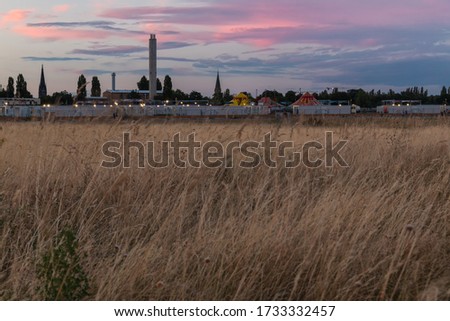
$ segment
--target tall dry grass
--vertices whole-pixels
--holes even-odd
[[[450,300],[450,123],[444,119],[433,122],[406,119],[390,121],[390,127],[369,121],[352,125],[351,120],[315,127],[300,123],[206,122],[50,123],[2,123],[0,132],[0,299],[39,300],[37,271],[40,259],[52,246],[52,241],[61,230],[68,227],[75,231],[79,244],[81,263],[90,283],[88,300]],[[349,168],[329,168],[308,169],[303,166],[293,169],[260,167],[250,170],[237,167],[213,169],[145,168],[117,169],[109,170],[100,167],[102,145],[106,140],[119,139],[124,131],[131,132],[133,139],[142,141],[170,139],[179,130],[184,136],[194,131],[200,141],[260,140],[269,131],[279,141],[292,140],[299,144],[315,139],[323,142],[325,130],[332,130],[336,137],[351,140],[342,153],[350,164]]]

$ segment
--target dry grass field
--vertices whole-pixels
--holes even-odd
[[[400,119],[353,120],[346,119],[321,122],[229,121],[188,121],[56,122],[0,122],[0,300],[78,299],[89,300],[450,300],[450,120],[444,118],[422,119]],[[291,168],[259,166],[253,169],[234,168],[137,168],[136,156],[131,168],[104,169],[99,165],[104,158],[100,149],[107,140],[120,140],[124,132],[130,132],[133,140],[144,142],[168,140],[178,131],[184,137],[194,131],[199,141],[217,140],[221,142],[254,140],[259,141],[270,131],[277,141],[293,141],[299,145],[312,140],[323,141],[325,131],[333,131],[336,139],[350,140],[341,153],[350,167]]]

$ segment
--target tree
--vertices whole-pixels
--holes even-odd
[[[285,101],[292,103],[296,101],[297,100],[297,96],[296,92],[295,92],[291,90],[287,92],[286,91],[285,97]]]
[[[72,105],[74,101],[72,94],[71,94],[66,91],[61,91],[63,92],[56,92],[52,94],[51,99],[48,103],[54,104],[57,105]]]
[[[165,100],[169,100],[173,98],[173,94],[172,83],[171,77],[168,75],[166,75],[164,80],[163,95],[163,99]]]
[[[82,100],[83,100],[86,98],[87,94],[86,86],[87,84],[85,76],[83,74],[79,76],[77,86],[77,98],[76,96],[77,101]]]
[[[162,90],[162,86],[161,82],[159,78],[157,78],[157,91],[161,91]]]
[[[94,76],[92,79],[91,96],[94,97],[100,97],[101,95],[101,87],[100,82],[97,76]]]
[[[369,105],[369,97],[367,93],[362,89],[359,89],[356,94],[354,98],[354,103],[359,106],[366,107],[370,106]]]
[[[222,92],[215,92],[213,95],[212,99],[212,103],[215,105],[223,105],[224,101],[223,94]]]
[[[18,98],[24,98],[22,96],[24,89],[24,82],[25,82],[24,78],[22,74],[19,74],[16,81],[16,90],[15,97]]]
[[[202,100],[203,98],[202,94],[201,93],[196,91],[192,91],[189,95],[189,99],[192,100]]]
[[[52,96],[48,95],[45,96],[40,98],[40,102],[42,106],[43,105],[49,104],[53,105],[54,103]]]
[[[8,78],[8,83],[6,91],[7,98],[13,98],[14,96],[14,90],[15,92],[14,83],[14,79],[11,77]]]
[[[144,75],[137,84],[138,89],[141,90],[149,90],[149,81],[146,77],[145,75]]]
[[[279,102],[283,101],[283,94],[278,92],[279,91],[274,90],[270,91],[271,90],[265,90],[262,94],[261,96],[264,97],[268,97],[277,102]]]
[[[16,97],[19,98],[32,98],[32,97],[31,93],[27,90],[27,83],[25,80],[23,75],[21,74],[19,74],[17,78],[16,87]]]
[[[173,92],[172,93],[172,98],[179,100],[187,100],[189,99],[189,95],[188,95],[179,89],[177,89]]]
[[[318,96],[319,96],[319,100],[329,100],[329,94],[327,90],[322,90],[324,91],[320,92]]]
[[[447,88],[444,86],[443,85],[440,96],[441,103],[442,103],[446,102],[447,98]]]
[[[242,93],[247,96],[249,101],[252,102],[250,101],[255,101],[255,99],[250,92],[243,91]],[[282,94],[281,95],[282,97]]]
[[[339,91],[339,89],[337,88],[333,88],[332,92],[329,99],[334,100],[350,100],[349,94],[346,92]]]
[[[227,88],[224,93],[223,98],[224,102],[226,103],[230,102],[233,98],[233,97],[230,93],[230,89]]]

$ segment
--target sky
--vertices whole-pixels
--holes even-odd
[[[83,73],[89,81],[95,76],[99,77],[103,91],[111,88],[111,73],[116,72],[116,89],[136,89],[136,84],[143,75],[148,75],[148,38],[153,32],[158,37],[158,76],[162,82],[165,75],[171,75],[174,89],[178,88],[188,93],[195,90],[210,97],[214,91],[216,72],[220,70],[222,89],[230,88],[231,93],[246,91],[255,94],[267,89],[281,91],[321,91],[331,87],[346,90],[354,88],[387,90],[391,88],[397,91],[413,86],[423,86],[432,93],[438,93],[443,85],[450,86],[450,0],[314,0],[226,0],[155,0],[151,1],[133,0],[121,1],[117,0],[15,1],[0,2],[0,83],[5,89],[9,75],[16,79],[19,73],[23,74],[31,93],[37,97],[41,65],[44,65],[48,92],[63,91],[75,92],[79,75]]]

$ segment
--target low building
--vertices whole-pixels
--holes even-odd
[[[33,106],[40,105],[40,99],[36,98],[1,98],[0,101],[0,105],[3,106]]]
[[[149,90],[108,90],[104,92],[102,96],[111,104],[112,103],[118,102],[119,103],[123,101],[130,100],[139,100],[144,101],[144,102],[149,100]],[[157,94],[162,94],[162,91],[157,91]]]
[[[90,106],[103,105],[110,104],[109,100],[105,97],[87,97],[83,100],[81,100],[74,103],[77,105],[86,106]]]
[[[134,95],[137,99],[137,95],[139,95],[139,99],[144,100],[148,100],[149,95],[149,91],[147,90],[108,90],[103,93],[103,97],[106,98],[109,103],[111,103],[129,99]]]

